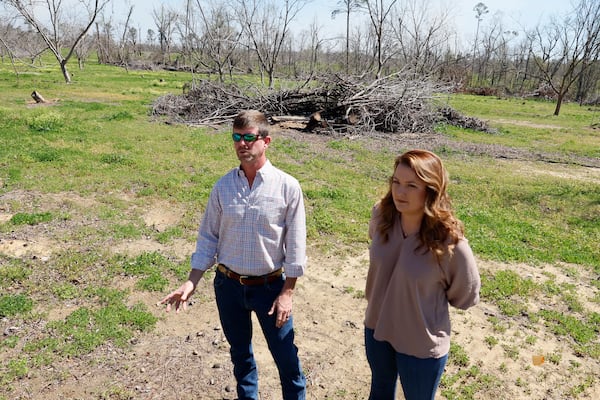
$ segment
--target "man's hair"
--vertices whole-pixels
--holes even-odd
[[[269,135],[270,131],[270,125],[268,120],[265,114],[259,111],[255,110],[244,110],[239,113],[233,120],[233,128],[237,129],[252,128],[258,128],[258,133],[261,137],[265,137]]]

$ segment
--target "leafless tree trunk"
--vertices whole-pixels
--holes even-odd
[[[476,14],[477,23],[475,37],[473,46],[472,63],[471,73],[474,75],[475,67],[475,63],[478,57],[478,38],[479,34],[480,24],[485,14],[489,13],[488,7],[484,3],[480,2],[475,5],[473,9]],[[471,79],[471,84],[473,84],[473,76]]]
[[[111,62],[112,46],[113,42],[112,35],[113,27],[111,21],[103,21],[95,23],[96,31],[96,46],[97,52],[98,62],[101,63],[107,64]]]
[[[94,41],[93,37],[89,33],[79,42],[75,49],[75,54],[77,58],[79,68],[81,71],[84,67],[86,61],[89,56],[90,52],[93,47]]]
[[[384,39],[386,31],[386,23],[394,5],[398,0],[392,0],[388,1],[384,0],[365,0],[365,4],[368,12],[375,39],[375,44],[374,53],[376,64],[376,77],[378,80],[381,76],[386,59],[386,54],[384,54]]]
[[[128,39],[128,35],[130,26],[131,16],[134,9],[132,5],[128,11],[125,23],[123,29],[119,45],[118,47],[119,51],[118,53],[119,63],[127,67],[129,60],[129,47],[127,43]]]
[[[339,0],[337,4],[341,7],[336,9],[332,12],[332,18],[339,14],[345,14],[346,24],[345,49],[346,67],[345,65],[346,74],[349,74],[350,62],[349,63],[350,47],[350,17],[352,12],[357,11],[364,9],[366,0]]]
[[[45,17],[39,17],[38,13],[42,9],[32,2],[21,0],[4,0],[4,2],[16,10],[26,22],[29,25],[38,33],[55,57],[59,64],[66,83],[71,83],[71,77],[67,68],[67,64],[74,53],[77,45],[84,37],[92,26],[98,15],[110,0],[88,0],[81,3],[85,8],[88,14],[87,17],[81,17],[82,21],[86,21],[82,27],[77,31],[73,31],[63,19],[64,7],[67,7],[60,1],[48,0],[44,0],[47,14]],[[69,43],[65,43],[64,32],[68,32],[73,33],[74,39]],[[62,51],[66,46],[67,50],[67,55],[63,56]],[[77,7],[72,7],[72,11],[82,11]],[[48,20],[47,25],[43,21]]]

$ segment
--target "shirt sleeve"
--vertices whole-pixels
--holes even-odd
[[[293,186],[294,190],[290,190],[291,194],[286,214],[286,230],[284,242],[285,246],[285,256],[283,264],[286,276],[293,278],[297,278],[304,274],[306,262],[306,217],[302,191],[299,184]]]
[[[217,185],[214,186],[210,194],[208,203],[201,222],[198,233],[195,252],[191,255],[191,268],[205,271],[215,264],[217,254],[219,235],[219,230],[222,213],[222,210],[220,205]]]
[[[467,239],[461,239],[456,245],[448,266],[448,286],[446,292],[447,299],[452,306],[461,309],[466,309],[479,303],[479,295],[481,284],[480,277],[475,258],[469,245]]]

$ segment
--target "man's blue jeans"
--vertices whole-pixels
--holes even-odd
[[[258,400],[258,372],[253,353],[251,312],[255,312],[269,348],[278,369],[282,390],[282,399],[287,400],[304,400],[306,396],[306,380],[297,354],[298,350],[294,343],[293,321],[292,317],[280,328],[275,327],[276,315],[268,315],[269,310],[282,289],[284,282],[284,277],[274,282],[261,285],[245,286],[217,271],[214,281],[216,300],[222,327],[230,346],[231,359],[234,367],[234,373],[237,383],[237,392],[239,400]]]
[[[399,376],[406,400],[433,400],[447,361],[447,355],[437,359],[433,358],[422,359],[396,352],[388,342],[376,340],[373,336],[374,330],[365,327],[365,336],[366,356],[372,372],[371,385],[369,400],[395,400],[396,384]]]

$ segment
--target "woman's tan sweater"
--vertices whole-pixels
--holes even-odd
[[[404,238],[399,218],[390,232],[388,241],[384,244],[375,228],[379,216],[375,206],[370,222],[369,231],[372,241],[370,247],[370,263],[365,292],[368,303],[365,320],[365,326],[374,330],[375,339],[389,342],[397,352],[420,358],[439,358],[448,353],[450,346],[450,336],[451,330],[448,304],[461,309],[467,309],[479,302],[480,278],[474,256],[466,239],[461,239],[455,247],[452,256],[443,256],[440,265],[431,252],[418,249],[419,242],[418,233]]]

